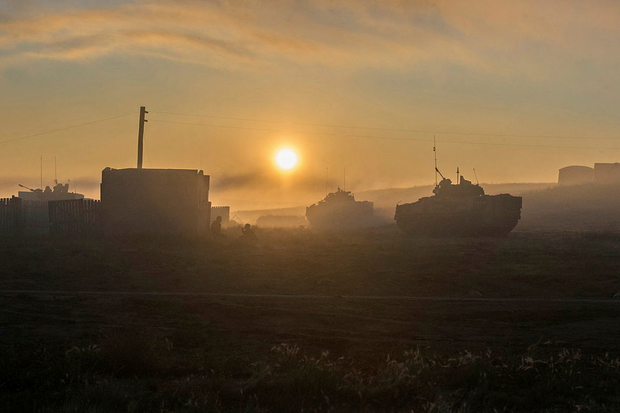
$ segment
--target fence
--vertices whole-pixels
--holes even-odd
[[[49,212],[50,234],[54,236],[96,236],[101,235],[101,202],[97,200],[90,200],[79,199],[75,200],[48,201]]]
[[[22,209],[22,199],[14,197],[12,198],[0,198],[0,236],[7,236],[11,237],[23,235],[24,225],[24,217]]]
[[[49,235],[48,201],[22,200],[22,212],[24,223],[23,233],[27,236],[45,236]]]

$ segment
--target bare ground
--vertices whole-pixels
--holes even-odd
[[[620,235],[613,233],[551,233],[515,232],[505,239],[411,240],[389,227],[371,232],[341,235],[320,235],[301,230],[262,231],[257,243],[244,243],[232,231],[223,240],[135,240],[131,241],[73,240],[27,240],[0,245],[2,276],[0,280],[0,331],[3,349],[33,351],[40,346],[67,348],[101,345],[108,331],[125,331],[127,335],[147,333],[157,340],[164,340],[184,354],[194,354],[198,348],[221,360],[245,360],[249,363],[269,359],[274,346],[285,343],[317,355],[324,352],[354,360],[361,366],[371,366],[405,349],[420,348],[430,353],[448,356],[468,352],[494,351],[507,356],[520,354],[537,342],[550,356],[568,348],[594,355],[619,354],[620,301],[612,298],[620,289]],[[237,367],[220,367],[232,374]]]

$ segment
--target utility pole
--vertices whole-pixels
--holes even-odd
[[[436,141],[435,136],[434,134],[433,141],[433,146],[434,158],[435,176],[435,184],[436,188],[438,184],[437,171],[438,173],[437,162],[436,145]]]
[[[144,129],[144,123],[149,121],[145,119],[145,115],[148,113],[143,105],[140,108],[139,130],[138,139],[138,150],[137,165],[137,169],[142,169],[143,159]]]

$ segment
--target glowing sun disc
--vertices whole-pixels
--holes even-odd
[[[296,165],[298,160],[297,155],[293,150],[289,149],[282,149],[277,153],[276,158],[276,162],[278,166],[282,169],[287,170],[292,169]]]

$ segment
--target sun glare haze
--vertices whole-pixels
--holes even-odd
[[[291,149],[286,148],[278,151],[275,159],[277,164],[280,169],[285,170],[289,170],[293,168],[297,165],[298,159],[297,154]]]

